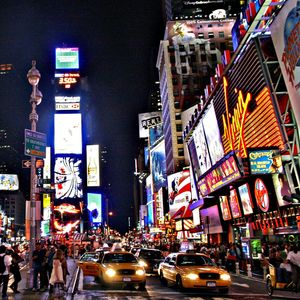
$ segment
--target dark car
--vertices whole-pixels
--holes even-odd
[[[151,249],[141,248],[140,250],[139,248],[135,254],[138,260],[140,265],[142,265],[145,269],[147,274],[157,274],[158,269],[159,265],[163,260],[164,262],[164,257],[163,252],[157,249]]]

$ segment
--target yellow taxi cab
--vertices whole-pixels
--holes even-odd
[[[105,253],[104,254],[99,265],[100,271],[99,275],[100,281],[103,285],[116,284],[123,284],[135,286],[142,290],[145,289],[146,281],[146,276],[145,269],[138,262],[137,258],[131,253],[126,251],[117,250]]]
[[[206,255],[197,253],[170,253],[159,266],[158,272],[161,282],[172,282],[176,284],[179,289],[188,288],[204,289],[213,290],[218,289],[222,293],[227,293],[231,284],[231,278],[229,273],[225,270],[216,265],[214,261]]]
[[[90,276],[99,277],[100,269],[99,260],[100,262],[102,255],[103,257],[103,253],[99,252],[87,252],[83,254],[77,263],[78,266],[82,269],[83,275],[84,276]]]

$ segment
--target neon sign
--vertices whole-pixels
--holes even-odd
[[[80,78],[80,74],[78,73],[65,73],[61,74],[55,74],[55,77],[58,78],[58,85],[62,86],[66,89],[70,89],[71,87],[72,86],[78,83]]]
[[[235,88],[235,93],[237,93],[238,97],[236,106],[233,111],[233,115],[229,113],[229,107],[228,86],[228,82],[225,76],[223,78],[225,101],[226,109],[226,113],[222,115],[222,119],[224,128],[224,132],[223,137],[229,140],[230,150],[234,150],[234,142],[238,140],[238,150],[241,150],[246,156],[246,148],[244,138],[244,128],[246,117],[246,115],[250,101],[252,100],[252,95],[248,92],[245,97],[242,91]]]

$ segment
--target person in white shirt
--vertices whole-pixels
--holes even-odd
[[[291,251],[288,253],[287,257],[287,261],[291,264],[292,268],[292,280],[296,286],[296,289],[299,290],[300,288],[300,251],[298,246],[297,245],[293,245],[295,246],[291,247]]]
[[[7,254],[6,255],[6,250],[7,250],[5,245],[1,245],[0,248],[0,256],[4,263],[5,267],[4,272],[3,270],[1,274],[0,272],[0,286],[2,282],[2,299],[8,299],[7,292],[8,283],[9,279],[10,268],[11,262],[11,256]]]

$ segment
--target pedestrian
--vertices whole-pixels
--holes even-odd
[[[10,268],[11,262],[11,256],[7,254],[6,255],[6,250],[7,250],[5,245],[1,245],[0,248],[0,286],[2,283],[2,299],[8,299],[7,293],[7,289],[8,285]]]
[[[63,252],[61,249],[57,249],[53,259],[53,263],[51,276],[49,281],[50,285],[50,288],[49,293],[53,293],[54,285],[56,283],[64,283],[63,271],[62,262],[64,258],[63,256],[64,256]]]
[[[10,272],[13,274],[14,278],[14,280],[10,287],[14,292],[16,294],[20,293],[18,290],[18,284],[21,280],[22,278],[21,276],[19,263],[23,261],[23,260],[19,254],[18,253],[18,245],[14,245],[16,246],[13,246],[11,255],[12,259],[10,268]]]
[[[34,292],[38,291],[38,276],[40,276],[40,291],[45,291],[45,276],[48,274],[43,273],[43,264],[45,263],[46,253],[46,249],[42,247],[41,243],[37,242],[35,246],[35,250],[33,252],[32,257],[33,277],[33,286],[32,291]]]
[[[292,269],[292,280],[295,285],[296,289],[296,290],[300,290],[300,250],[298,246],[296,245],[295,245],[291,247],[291,251],[288,253],[287,260],[291,265]]]
[[[47,266],[47,271],[48,275],[47,273],[49,280],[50,278],[52,273],[53,265],[53,260],[56,253],[56,248],[52,245],[50,245],[49,249],[46,254]]]

